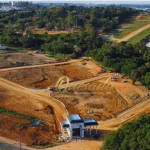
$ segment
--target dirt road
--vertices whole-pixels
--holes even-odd
[[[1,78],[0,79],[0,84],[10,89],[14,89],[18,91],[18,94],[22,92],[33,97],[34,98],[38,99],[40,101],[45,102],[50,105],[54,107],[55,113],[57,117],[58,121],[62,121],[62,120],[66,119],[67,114],[66,112],[66,108],[58,101],[52,100],[50,97],[46,96],[39,95],[37,94],[39,91],[33,90],[31,89],[25,88],[16,84]],[[142,112],[143,111],[150,107],[150,97],[145,100],[131,108],[130,108],[119,114],[118,114],[116,118],[105,121],[99,121],[99,124],[98,129],[103,130],[114,130],[118,128],[118,124],[119,125],[125,122],[131,118],[136,116]],[[77,149],[80,150],[84,149],[89,150],[98,150],[102,142],[93,140],[88,140],[88,144],[87,145],[87,140],[81,140],[77,142],[74,141],[70,143],[63,145],[61,145],[56,147],[48,148],[51,150],[73,150]],[[81,83],[85,82],[86,81],[90,81],[94,79],[94,80],[96,79],[97,81],[99,77],[102,77],[100,76],[96,77],[93,78],[93,79],[89,79],[81,81],[80,82]],[[6,141],[8,140],[6,138],[4,143],[10,143]],[[77,81],[78,82],[79,84],[79,81]],[[75,84],[74,82],[73,84]]]
[[[122,42],[123,41],[127,41],[133,37],[137,35],[143,31],[149,28],[150,28],[150,24],[149,24],[147,25],[146,25],[140,28],[135,31],[132,32],[126,36],[116,41],[118,43]]]
[[[43,150],[99,150],[100,146],[102,145],[102,141],[94,140],[90,140],[82,139],[77,141],[75,140],[73,140],[69,143],[68,143],[61,145],[53,147],[42,149]],[[4,150],[20,150],[20,146],[18,141],[11,140],[1,137],[0,138],[0,147],[4,148]],[[39,150],[35,148],[30,148],[25,145],[26,144],[21,143],[21,149],[24,150]]]
[[[28,95],[31,99],[31,96],[33,100],[35,99],[40,102],[44,102],[53,107],[54,108],[54,112],[57,120],[61,122],[61,121],[65,120],[67,116],[65,108],[58,102],[51,99],[48,95],[46,96],[40,95],[35,92],[35,90],[24,88],[24,87],[11,82],[4,79],[0,78],[0,85],[4,85],[2,86],[10,90],[11,91],[15,90],[16,92],[17,90],[18,95],[24,93],[22,94]],[[30,98],[28,103],[30,103],[30,99],[31,100]]]
[[[65,65],[72,63],[74,63],[82,60],[83,59],[80,59],[76,60],[72,60],[64,62],[57,63],[47,64],[34,65],[30,66],[24,66],[18,67],[6,68],[0,69],[0,72],[14,70],[22,69],[33,68],[41,67],[52,66]]]
[[[115,126],[120,124],[126,121],[132,117],[139,114],[140,113],[148,108],[149,108],[150,101],[150,97],[148,97],[148,98],[140,103],[139,103],[131,108],[128,109],[121,113],[117,115],[117,118],[105,121],[100,121],[99,128],[100,129],[107,129],[105,128],[113,129],[114,127]],[[37,90],[25,88],[22,86],[16,84],[5,79],[1,78],[0,79],[0,84],[1,84],[6,87],[11,88],[17,89],[19,93],[20,92],[22,91],[27,93],[28,94],[32,94],[34,96],[38,97],[38,100],[43,101],[49,104],[55,108],[56,111],[57,109],[56,114],[57,114],[60,121],[60,117],[62,120],[66,118],[67,114],[66,112],[66,108],[58,101],[52,100],[51,102],[47,96],[43,97],[39,95],[36,94],[39,93],[39,90]],[[88,79],[83,80],[70,83],[69,82],[69,86],[78,85],[76,84],[81,84],[94,81],[103,78],[103,75],[104,74],[99,75],[99,76]],[[68,85],[62,85],[63,88],[68,87]],[[104,76],[105,79],[107,77],[105,76]],[[57,113],[61,111],[61,113]]]
[[[106,79],[104,78],[109,79],[110,77],[110,75],[106,76],[105,74],[101,73],[100,75],[90,78],[82,80],[81,80],[74,82],[69,83],[69,78],[67,77],[63,78],[63,76],[61,80],[61,77],[59,82],[58,80],[59,83],[55,85],[60,89],[71,87],[76,86],[80,84],[81,85],[82,84],[91,82],[102,79]],[[64,82],[66,81],[66,82],[64,85],[63,82]]]
[[[121,126],[121,124],[126,122],[130,119],[136,116],[137,116],[149,108],[150,108],[150,97],[148,97],[148,98],[144,100],[136,105],[132,107],[127,109],[121,113],[116,116],[117,117],[106,121],[99,121],[99,125],[98,128],[102,130],[102,129],[107,130],[112,130],[117,129],[120,124]]]
[[[53,107],[56,117],[58,120],[60,122],[66,119],[67,115],[67,112],[65,107],[60,102],[49,97],[48,92],[49,94],[49,90],[45,89],[46,90],[41,90],[29,89],[12,82],[2,78],[0,78],[0,85],[2,85],[10,90],[13,89],[17,91],[19,93],[17,94],[23,93],[31,98],[31,100],[35,99],[39,101],[44,102]],[[116,118],[111,119],[106,121],[99,121],[99,125],[98,128],[100,131],[105,130],[116,130],[120,124],[121,124],[136,116],[148,108],[149,108],[150,104],[150,98],[132,107],[117,115]],[[98,140],[94,140],[92,139],[88,140],[86,139],[82,139],[77,142],[74,140],[70,143],[46,149],[53,150],[77,150],[75,149],[82,150],[84,149],[89,150],[99,150],[99,148],[102,144],[102,141]],[[108,78],[108,80],[110,76],[104,75],[103,73],[98,76],[97,76],[83,80],[75,81],[77,82],[72,82],[67,85],[62,85],[63,88],[70,86],[73,86],[78,84],[82,84],[94,81],[99,80],[104,78],[104,80]],[[57,65],[66,64],[71,62],[61,62],[63,63],[48,64],[31,66],[27,66],[11,68],[1,69],[0,71],[4,71],[17,69],[21,69],[26,67],[29,68],[42,66]],[[5,143],[8,143],[12,144],[13,146],[13,142],[14,142],[17,143],[14,140],[12,143],[7,139],[3,140],[2,141],[0,136],[0,139],[5,146]],[[82,60],[74,60],[70,63],[80,61]],[[23,146],[23,148],[28,148],[24,146]]]

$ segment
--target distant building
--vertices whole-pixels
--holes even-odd
[[[150,47],[150,42],[149,42],[144,46],[149,47]]]
[[[12,1],[11,4],[12,7],[16,6],[16,2],[14,1]]]
[[[6,46],[4,46],[0,45],[0,50],[2,50],[6,49]]]
[[[83,120],[80,116],[81,115],[75,114],[70,114],[72,115],[68,115],[67,120],[66,120],[62,122],[61,123],[61,127],[62,133],[64,138],[84,138],[84,134],[91,135],[92,128],[93,130],[95,126],[95,134],[97,134],[97,128],[98,124],[96,120],[92,119],[87,119]]]

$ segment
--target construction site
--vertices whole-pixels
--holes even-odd
[[[61,123],[67,120],[68,115],[76,114],[81,116],[81,125],[86,120],[91,119],[91,121],[95,120],[97,123],[92,133],[94,134],[98,134],[102,137],[102,131],[117,129],[121,124],[133,118],[135,118],[143,112],[149,112],[149,97],[145,94],[149,91],[138,82],[133,86],[131,79],[120,74],[104,71],[104,69],[98,66],[89,58],[83,58],[76,60],[71,60],[64,62],[56,62],[41,64],[43,63],[22,66],[10,67],[10,68],[0,69],[0,101],[1,105],[0,122],[0,136],[12,139],[18,141],[21,134],[22,142],[29,146],[44,145],[48,144],[52,146],[58,145],[65,141],[60,141],[59,135],[63,132]],[[84,129],[84,133],[74,130],[76,135],[86,139],[83,134],[90,135],[91,132],[90,127]],[[40,120],[41,124],[38,126],[33,127],[30,125],[31,121],[33,116],[36,120]],[[101,138],[95,141],[97,146],[94,150],[100,149],[99,148]],[[61,77],[61,86],[56,86]],[[22,118],[20,114],[27,115]],[[91,140],[95,140],[92,135]],[[87,126],[85,122],[83,126]],[[56,89],[51,87],[57,87]],[[69,77],[67,78],[62,78],[63,77]]]

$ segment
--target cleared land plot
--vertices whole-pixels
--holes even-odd
[[[22,143],[25,143],[30,146],[33,144],[35,144],[35,141],[39,141],[40,142],[44,141],[46,142],[51,141],[51,142],[55,140],[55,136],[50,126],[47,125],[42,123],[40,126],[36,127],[31,127],[30,125],[30,121],[25,119],[20,118],[9,114],[1,113],[0,114],[0,136],[7,137],[5,138],[10,138],[14,140],[19,141],[20,137],[19,139],[20,135],[22,139]]]
[[[39,67],[35,68],[23,69],[9,71],[1,72],[0,75],[1,76],[16,83],[20,84],[26,87],[32,88],[36,88],[40,89],[47,88],[50,86],[54,86],[60,77],[64,76],[68,76],[71,80],[72,81],[85,79],[89,78],[93,76],[92,73],[85,68],[81,66],[79,66],[75,64],[70,64],[72,65],[57,66]]]
[[[137,43],[146,37],[146,36],[150,35],[150,28],[147,29],[137,35],[130,39],[129,40],[128,42],[134,45],[135,44]]]
[[[10,131],[11,125],[13,126],[13,124],[11,124],[9,120],[7,122],[7,116],[8,112],[6,110],[4,113],[4,120],[0,115],[0,119],[2,119],[2,124],[4,127],[4,132],[0,132],[0,136],[1,135],[8,138],[13,139],[14,135],[15,134],[24,135],[27,137],[25,141],[24,142],[28,144],[33,144],[37,141],[38,143],[47,142],[47,141],[51,142],[55,141],[56,143],[56,134],[58,133],[58,129],[60,132],[60,124],[57,123],[63,121],[66,117],[66,111],[62,105],[58,102],[57,101],[53,101],[49,96],[38,94],[33,90],[27,89],[21,86],[17,85],[13,83],[0,78],[0,106],[12,111],[12,110],[25,115],[30,116],[42,121],[47,126],[41,126],[37,127],[36,126],[34,130],[31,128],[27,129],[22,129],[22,125],[18,124],[21,123],[25,123],[23,122],[22,121],[22,117],[15,115],[14,117],[14,113],[8,113],[13,116],[12,119],[18,118],[18,121],[16,121],[17,125],[15,129],[13,127],[13,132]],[[0,114],[4,112],[0,111]],[[40,131],[44,129],[44,132]],[[27,138],[29,134],[30,138]]]
[[[150,21],[141,22],[137,21],[136,21],[132,24],[128,24],[124,25],[126,24],[122,25],[122,26],[120,30],[122,30],[120,32],[115,35],[115,38],[119,39],[124,37],[133,32],[134,31],[135,31],[140,28],[146,25],[150,24]]]
[[[32,32],[36,34],[45,34],[46,33],[51,35],[56,34],[67,34],[74,31],[70,30],[66,31],[67,30],[63,31],[48,31],[44,29],[32,29]]]
[[[126,23],[122,24],[119,28],[118,26],[118,31],[114,32],[113,36],[110,36],[110,39],[116,41],[118,40],[116,39],[120,39],[120,41],[124,41],[124,38],[135,32],[141,28],[148,25],[149,23],[150,25],[150,15],[148,14],[139,14],[138,16],[134,17],[129,20],[129,18],[127,22],[128,22],[130,23]]]
[[[150,14],[146,14],[142,15],[139,19],[139,21],[150,21]]]
[[[115,117],[116,114],[133,105],[141,101],[144,96],[144,92],[137,87],[131,84],[131,80],[128,80],[128,83],[122,83],[122,77],[116,76],[114,81],[109,80],[114,73],[102,73],[102,75],[100,74],[100,80],[95,81],[93,80],[89,83],[90,85],[86,85],[87,88],[94,82],[95,86],[99,86],[100,88],[98,91],[87,89],[78,91],[74,90],[75,93],[68,93],[68,95],[59,95],[59,93],[54,93],[56,97],[64,103],[68,109],[69,113],[79,113],[85,118],[92,117],[98,120],[103,120]],[[82,61],[77,63],[68,65],[51,66],[47,67],[32,68],[15,70],[2,72],[1,71],[0,76],[1,76],[16,83],[20,84],[26,87],[33,88],[43,89],[52,86],[56,85],[56,83],[60,77],[65,76],[69,77],[72,85],[74,84],[73,82],[87,79],[91,78],[96,75],[97,75],[103,71],[91,61],[86,61],[86,65],[82,65]],[[136,96],[136,99],[132,98]],[[83,82],[78,82],[82,84]]]
[[[20,87],[8,82],[4,82],[4,81],[0,79],[0,98],[1,106],[5,107],[12,110],[12,109],[24,114],[28,114],[44,121],[50,125],[49,131],[45,130],[45,127],[33,128],[33,129],[29,127],[27,130],[21,130],[17,128],[11,132],[8,130],[12,127],[8,123],[9,123],[8,116],[4,117],[4,118],[0,116],[0,119],[2,119],[2,129],[5,131],[0,132],[2,136],[13,139],[18,140],[13,136],[18,136],[19,133],[24,136],[25,134],[25,140],[22,142],[28,143],[29,145],[37,140],[42,142],[45,141],[55,140],[56,136],[56,126],[50,126],[52,125],[56,125],[54,114],[61,122],[66,116],[66,112],[64,107],[58,102],[46,96],[48,94],[48,90],[33,90]],[[127,108],[126,103],[130,106],[134,105],[142,100],[145,95],[145,91],[138,86],[132,85],[130,80],[126,83],[122,83],[122,77],[112,73],[103,73],[103,77],[101,80],[92,82],[90,83],[100,84],[101,89],[100,87],[99,91],[86,91],[89,93],[82,93],[78,92],[63,94],[54,93],[53,97],[56,97],[65,104],[67,108],[70,113],[78,113],[84,118],[95,118],[99,120],[103,120],[115,117],[115,114]],[[82,65],[82,61],[75,64],[60,66],[62,65],[56,66],[46,67],[17,70],[2,72],[0,73],[3,77],[8,79],[19,84],[23,82],[25,86],[29,87],[33,87],[34,83],[33,80],[41,81],[42,78],[44,82],[47,76],[49,76],[53,83],[60,77],[63,75],[69,76],[72,81],[76,79],[80,80],[92,77],[100,73],[101,69],[90,61],[86,61],[86,65]],[[68,144],[61,146],[50,148],[53,149],[65,149],[63,150],[70,149],[75,150],[77,149],[98,150],[101,144],[100,140],[94,140],[91,136],[90,139],[80,140],[78,142],[74,141]],[[106,130],[107,128],[116,129],[116,124],[123,122],[121,117],[119,121],[114,119],[100,122],[98,128],[100,132],[101,138],[103,133],[102,129]],[[26,120],[20,119],[16,120],[15,116],[11,118],[16,121],[18,125],[18,122],[26,123]],[[115,81],[111,81],[109,77],[113,76],[114,75],[116,79]],[[43,84],[43,88],[47,88],[47,85]],[[12,126],[15,124],[12,120]],[[26,75],[29,73],[28,78]],[[4,120],[6,124],[3,124]],[[96,92],[99,94],[94,94]],[[56,110],[53,112],[52,110]],[[20,129],[20,123],[19,126]]]
[[[54,132],[58,130],[54,127],[55,123],[54,116],[53,107],[44,102],[40,102],[40,97],[32,92],[24,90],[19,87],[14,86],[1,80],[0,81],[0,132],[0,136],[3,136],[12,139],[18,140],[20,134],[23,138],[23,142],[29,145],[30,145],[36,142],[36,140],[41,141],[54,141],[55,139],[55,134]],[[36,118],[36,119],[44,121],[49,122],[49,124],[43,124],[38,127],[33,128],[29,125],[31,120],[25,119],[26,117],[23,117],[23,118],[19,115],[17,114],[22,114]],[[3,107],[10,111],[3,111]],[[10,112],[12,111],[19,112],[17,113]],[[52,138],[50,140],[50,134]]]
[[[119,43],[123,41],[127,41],[133,37],[139,34],[149,28],[150,28],[150,24],[148,24],[140,28],[135,31],[132,32],[126,36],[116,41]]]
[[[23,53],[10,53],[4,52],[6,53],[2,53],[0,56],[0,68],[6,68],[13,67],[22,66],[31,65],[42,64],[54,61],[54,59],[53,58],[47,57],[43,54]]]
[[[97,81],[94,82],[90,82],[90,85],[95,84],[94,85],[94,87],[100,87],[96,90],[92,90],[88,89],[89,85],[85,85],[81,87],[87,88],[87,90],[82,90],[84,89],[79,86],[79,90],[75,88],[74,92],[68,92],[68,94],[55,93],[52,96],[61,101],[65,104],[68,111],[70,114],[78,113],[85,118],[94,118],[97,120],[105,120],[110,118],[114,118],[116,114],[140,102],[144,96],[144,94],[142,90],[135,86],[131,84],[131,80],[128,79],[128,83],[122,83],[122,79],[121,77],[117,77],[116,76],[115,81],[111,81],[110,79],[113,74],[111,73],[104,73],[106,74],[102,75],[102,78]]]

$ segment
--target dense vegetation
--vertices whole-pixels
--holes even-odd
[[[134,46],[125,42],[119,43],[121,44],[116,44],[109,42],[107,42],[100,48],[92,50],[86,52],[86,55],[89,56],[93,57],[96,61],[101,62],[101,64],[109,68],[113,69],[113,71],[123,73],[121,74],[126,75],[133,79],[133,85],[137,79],[138,80],[139,80],[145,85],[149,88],[150,88],[150,48],[145,47],[140,44],[134,45]]]
[[[67,53],[72,53],[74,46],[78,46],[83,51],[91,49],[100,47],[101,40],[98,35],[103,32],[107,32],[110,31],[123,21],[126,19],[124,18],[131,16],[137,12],[130,8],[126,8],[119,6],[97,7],[92,7],[88,8],[79,6],[66,6],[51,8],[47,9],[43,7],[38,6],[32,7],[34,6],[26,8],[27,9],[23,11],[14,11],[4,12],[0,13],[0,43],[11,46],[17,46],[28,48],[41,48],[42,46],[43,51],[47,51],[48,47],[57,47],[56,49],[62,53],[66,53],[64,49],[67,49]],[[45,35],[45,37],[33,34],[31,31],[34,28],[45,28],[48,30],[73,30],[75,33],[67,35],[59,35],[57,36]],[[61,46],[57,46],[59,42]],[[48,50],[51,52],[51,49]]]
[[[73,6],[63,6],[51,8],[48,9],[43,7],[38,6],[34,6],[26,8],[25,11],[5,12],[1,13],[0,22],[3,23],[10,23],[14,25],[10,27],[18,30],[22,30],[29,27],[33,27],[44,28],[44,27],[48,30],[54,29],[58,30],[67,29],[73,28],[76,29],[81,27],[82,29],[86,24],[90,24],[95,28],[104,31],[109,31],[116,27],[119,23],[123,22],[126,18],[131,16],[138,12],[133,9],[114,5],[106,7],[90,7],[90,8],[79,6],[74,6],[76,5]]]
[[[30,120],[36,120],[36,118],[26,115],[20,113],[14,110],[10,110],[3,107],[0,107],[0,113],[3,113],[11,115],[25,119]]]
[[[140,117],[136,121],[124,124],[120,129],[116,131],[112,131],[105,136],[105,140],[103,145],[102,150],[146,150],[150,149],[150,114],[145,114]]]
[[[94,28],[106,31],[109,31],[118,25],[118,23],[124,20],[125,18],[126,17],[134,14],[135,12],[136,11],[130,8],[118,7],[115,6],[103,7],[86,8],[81,6],[80,7],[74,6],[66,6],[68,7],[64,7],[52,8],[51,9],[44,11],[42,11],[36,15],[38,16],[34,22],[35,25],[38,25],[38,27],[45,27],[48,29],[58,29],[56,30],[72,28],[83,27],[87,24],[91,24]]]
[[[101,33],[110,31],[125,20],[126,17],[129,17],[137,13],[134,9],[111,5],[106,7],[90,7],[90,8],[79,6],[69,6],[65,6],[49,8],[48,9],[40,6],[36,6],[28,7],[23,11],[14,11],[4,12],[0,13],[0,43],[5,45],[19,47],[35,49],[40,49],[44,52],[52,55],[61,54],[69,55],[69,57],[73,58],[77,58],[84,55],[93,57],[96,61],[100,62],[104,66],[110,68],[114,71],[119,72],[132,78],[134,84],[136,80],[139,80],[150,89],[150,49],[140,44],[132,46],[132,45],[126,43],[116,44],[109,42],[104,41],[101,37]],[[35,34],[30,30],[37,28],[44,28],[48,30],[72,30],[73,32],[66,34],[58,34],[54,35],[42,34]]]

